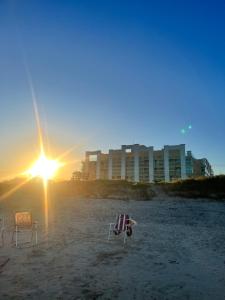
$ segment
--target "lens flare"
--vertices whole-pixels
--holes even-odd
[[[184,127],[185,128],[180,129],[181,134],[186,135],[191,129],[192,131],[192,126],[190,123],[189,125]]]

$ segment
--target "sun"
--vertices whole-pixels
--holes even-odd
[[[33,165],[26,173],[28,175],[32,177],[39,177],[46,181],[54,178],[56,174],[58,169],[60,168],[61,164],[59,161],[47,158],[45,154],[43,153],[42,153],[37,160]]]

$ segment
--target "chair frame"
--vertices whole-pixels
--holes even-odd
[[[108,241],[109,241],[111,236],[111,232],[114,231],[115,227],[117,223],[118,217],[122,214],[116,216],[116,222],[114,223],[109,223],[109,228],[108,237]],[[123,230],[124,234],[124,236],[123,241],[125,245],[127,237],[127,233],[129,226],[130,225],[125,225],[125,230]],[[128,220],[130,221],[132,220],[130,216]]]
[[[0,234],[1,244],[0,246],[3,247],[4,247],[4,243],[5,227],[5,220],[4,215],[0,215]]]
[[[35,233],[35,245],[37,245],[38,241],[38,236],[37,231],[38,223],[37,221],[33,221],[32,214],[31,212],[27,210],[28,211],[22,210],[24,211],[16,211],[14,215],[15,226],[15,230],[13,231],[12,240],[13,242],[14,236],[15,233],[15,244],[16,248],[18,248],[20,244],[19,243],[19,233],[24,232],[31,232],[31,238],[30,243],[34,244],[33,243],[33,238]],[[25,213],[30,215],[30,220],[31,218],[30,224],[18,224],[16,217],[17,214],[24,214],[22,213],[26,214]]]

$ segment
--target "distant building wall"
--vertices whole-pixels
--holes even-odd
[[[72,174],[71,180],[74,181],[80,181],[82,177],[82,173],[79,171],[74,171]]]
[[[192,155],[191,151],[187,151],[187,156],[186,153],[184,144],[176,145],[166,145],[162,150],[156,150],[152,147],[136,144],[131,145],[122,145],[120,149],[110,149],[108,154],[102,153],[100,150],[96,151],[86,151],[85,160],[83,163],[82,178],[93,180],[99,179],[120,180],[127,180],[133,182],[169,182],[190,177],[205,176],[210,176],[213,174],[212,169],[207,159],[195,159]]]
[[[191,178],[200,177],[207,177],[212,176],[214,175],[213,170],[209,162],[206,158],[198,159],[197,159],[192,155],[191,151],[187,151],[186,162],[186,171],[187,177]]]
[[[203,177],[213,176],[213,171],[211,167],[211,166],[206,158],[201,158],[203,159],[194,159],[193,162],[193,171],[194,177],[205,176]]]

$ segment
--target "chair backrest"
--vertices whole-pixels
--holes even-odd
[[[15,225],[19,227],[32,227],[32,216],[31,212],[27,211],[23,211],[25,212],[16,212],[15,215]]]
[[[121,231],[125,231],[126,229],[126,227],[129,223],[129,215],[127,214],[120,214],[117,219],[115,227],[116,230]]]

